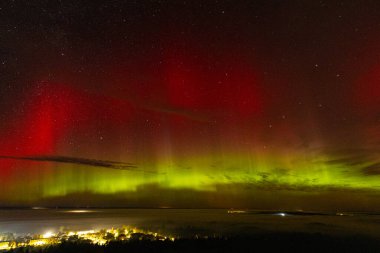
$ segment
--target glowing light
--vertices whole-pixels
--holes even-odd
[[[94,233],[96,232],[93,230],[87,230],[85,231],[79,231],[75,234],[80,235],[84,235]]]
[[[11,248],[10,244],[8,243],[10,242],[0,242],[0,250],[6,250]]]
[[[42,207],[32,207],[33,210],[43,210],[48,208]]]
[[[98,211],[90,210],[71,210],[67,211],[63,211],[63,212],[68,213],[91,213],[96,212]]]
[[[55,234],[53,232],[49,231],[42,235],[43,238],[50,238],[55,236]]]
[[[227,212],[230,214],[240,214],[247,213],[247,211],[243,210],[228,210]]]
[[[8,250],[14,248],[24,247],[31,246],[38,246],[51,245],[58,244],[65,240],[69,237],[74,236],[77,237],[73,239],[84,239],[89,241],[90,243],[95,244],[103,245],[112,240],[127,240],[131,238],[134,233],[138,233],[139,238],[146,238],[149,240],[164,240],[168,239],[174,241],[176,237],[170,236],[165,236],[156,232],[140,230],[140,229],[128,227],[124,226],[123,228],[115,229],[116,228],[107,229],[93,230],[75,231],[61,232],[58,234],[54,234],[53,232],[49,231],[41,235],[33,235],[33,238],[40,238],[36,239],[29,240],[22,237],[17,238],[4,236],[6,241],[0,242],[0,250]],[[119,237],[121,230],[124,235]]]
[[[29,244],[29,245],[34,246],[40,246],[48,244],[48,241],[45,239],[37,239],[35,240],[31,240]]]

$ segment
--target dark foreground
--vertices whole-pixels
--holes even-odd
[[[104,245],[97,245],[82,241],[71,242],[67,241],[57,245],[49,246],[45,248],[20,248],[7,251],[14,253],[38,252],[39,253],[94,253],[149,252],[242,252],[380,252],[380,241],[372,238],[360,236],[328,236],[320,234],[294,233],[277,233],[245,237],[196,239],[180,239],[173,241],[168,240],[164,241],[137,240],[125,241],[112,241]]]

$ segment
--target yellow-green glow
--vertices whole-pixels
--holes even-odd
[[[298,159],[293,156],[279,158],[268,154],[260,154],[260,159],[254,159],[252,155],[244,154],[219,157],[198,156],[174,162],[170,158],[154,165],[147,162],[138,167],[142,170],[156,171],[154,173],[134,171],[113,170],[74,165],[57,165],[52,168],[45,168],[45,172],[41,178],[32,182],[26,182],[22,177],[18,178],[19,185],[24,185],[23,191],[27,193],[28,200],[64,196],[77,193],[110,194],[121,194],[125,192],[134,192],[138,198],[140,190],[149,185],[166,189],[185,189],[197,191],[216,192],[221,185],[235,185],[234,190],[239,192],[240,187],[246,186],[259,187],[270,190],[277,189],[291,189],[301,191],[309,191],[321,189],[331,189],[336,188],[354,190],[366,189],[379,190],[378,176],[367,176],[362,174],[359,169],[352,166],[349,173],[345,164],[331,164],[327,156],[312,156],[299,155]],[[20,191],[15,186],[15,190]]]

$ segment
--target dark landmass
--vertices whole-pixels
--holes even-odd
[[[159,241],[145,238],[136,238],[135,240],[123,241],[112,241],[104,245],[99,245],[93,244],[84,240],[78,241],[65,241],[60,244],[51,246],[44,248],[20,248],[7,251],[9,253],[97,253],[146,252],[244,252],[380,252],[380,241],[373,238],[361,236],[331,236],[320,234],[298,233],[273,233],[243,237],[221,238],[196,238]]]

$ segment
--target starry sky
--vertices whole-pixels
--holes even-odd
[[[220,0],[200,1],[127,1],[41,0],[37,1],[8,0],[0,2],[0,206],[77,206],[186,207],[281,209],[330,210],[380,210],[380,179],[380,3],[376,1],[235,1]]]

